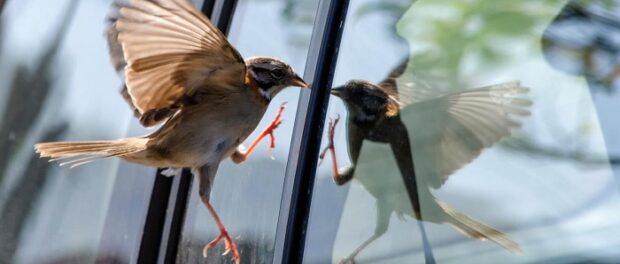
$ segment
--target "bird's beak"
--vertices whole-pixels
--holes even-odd
[[[335,87],[330,90],[330,93],[333,95],[338,97],[342,97],[344,89],[342,86],[338,86],[340,87]]]
[[[302,78],[297,75],[295,75],[291,80],[289,84],[292,86],[297,86],[303,88],[309,88],[309,86]]]

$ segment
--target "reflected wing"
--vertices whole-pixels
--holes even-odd
[[[186,0],[132,0],[129,4],[119,6],[119,16],[114,24],[126,63],[125,74],[127,90],[133,104],[141,116],[141,120],[144,125],[153,125],[172,115],[183,103],[181,99],[195,94],[202,89],[239,89],[244,86],[246,68],[242,57],[230,44],[219,30],[213,26],[205,16]]]
[[[387,78],[377,84],[377,85],[393,99],[398,102],[400,108],[406,107],[406,106],[438,95],[440,92],[428,85],[420,76],[416,76],[413,70],[407,71],[409,61],[408,57],[400,62],[390,73]]]
[[[410,138],[413,144],[412,148],[416,172],[434,188],[440,187],[453,172],[471,161],[479,155],[483,149],[490,146],[504,137],[510,135],[512,129],[520,126],[516,119],[520,117],[529,115],[527,108],[531,105],[531,101],[517,97],[529,91],[524,87],[520,86],[518,82],[510,82],[491,86],[449,94],[429,100],[415,103],[401,110],[401,118],[408,128]]]

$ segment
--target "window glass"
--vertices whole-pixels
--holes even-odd
[[[72,169],[38,158],[33,149],[33,144],[44,141],[111,139],[124,137],[133,118],[131,112],[120,95],[121,79],[110,65],[104,33],[105,19],[110,9],[111,1],[60,1],[28,0],[6,2],[1,17],[0,87],[0,206],[0,262],[17,263],[90,263],[98,257],[114,262],[129,262],[126,258],[118,258],[111,248],[99,248],[107,216],[120,161],[116,159],[103,160]],[[139,241],[139,223],[133,234],[123,233],[126,250],[135,248],[134,241]],[[146,210],[145,200],[129,200],[125,203],[141,216]],[[143,171],[125,169],[124,177],[138,177],[147,174],[154,175],[154,170]],[[133,194],[149,194],[152,186],[144,184],[129,190]],[[107,232],[114,232],[115,228],[109,228]],[[125,192],[125,197],[134,197]]]
[[[263,119],[256,129],[243,144],[247,147],[274,118],[279,107],[283,102],[287,102],[282,118],[283,122],[275,131],[275,147],[272,160],[268,151],[268,139],[262,142],[245,162],[237,165],[229,160],[221,161],[211,192],[211,202],[237,245],[241,256],[241,263],[270,263],[273,257],[275,235],[287,159],[290,151],[289,147],[300,88],[287,88],[273,98]],[[230,41],[245,59],[254,56],[269,56],[278,58],[290,64],[301,77],[303,73],[318,1],[277,1],[243,0],[238,2],[232,21],[229,37]],[[202,249],[209,242],[218,236],[219,230],[198,195],[198,189],[194,180],[188,202],[188,206],[178,251],[177,263],[192,263],[203,262]],[[220,256],[224,251],[222,242],[216,247],[210,250],[206,262],[211,263],[229,263],[230,256]]]
[[[360,263],[463,263],[534,263],[619,262],[620,200],[617,183],[618,127],[618,51],[620,47],[620,1],[550,1],[439,0],[397,1],[351,0],[334,80],[338,96],[330,98],[328,117],[341,117],[334,130],[335,153],[340,169],[337,178],[333,176],[329,151],[318,169],[311,208],[304,259],[305,263],[334,263],[342,260]],[[328,146],[328,122],[323,145]]]

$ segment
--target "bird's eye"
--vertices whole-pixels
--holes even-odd
[[[272,76],[273,77],[277,79],[281,79],[284,75],[284,71],[281,69],[275,69],[270,72]]]

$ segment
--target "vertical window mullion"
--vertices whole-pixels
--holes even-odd
[[[318,158],[326,111],[328,106],[329,93],[336,64],[337,57],[349,0],[321,0],[317,12],[305,70],[304,79],[313,84],[310,93],[302,93],[300,100],[291,142],[291,150],[289,155],[278,222],[273,263],[302,263],[306,231]]]
[[[175,263],[177,255],[178,248],[187,209],[187,202],[190,197],[190,192],[192,189],[193,178],[189,169],[184,169],[181,174],[174,177],[169,184],[171,189],[169,193],[168,199],[160,199],[166,203],[159,202],[159,206],[166,206],[165,215],[156,215],[153,222],[161,222],[160,226],[152,232],[159,232],[159,239],[161,243],[157,242],[157,248],[149,248],[141,247],[141,254],[157,255],[157,263]],[[237,2],[236,0],[205,0],[200,10],[207,16],[211,18],[212,23],[218,27],[225,34],[227,34]],[[145,225],[145,233],[143,237],[143,243],[150,243],[145,239],[153,236],[146,233],[150,230]],[[157,249],[150,252],[150,249]],[[164,177],[160,175],[156,177]]]

